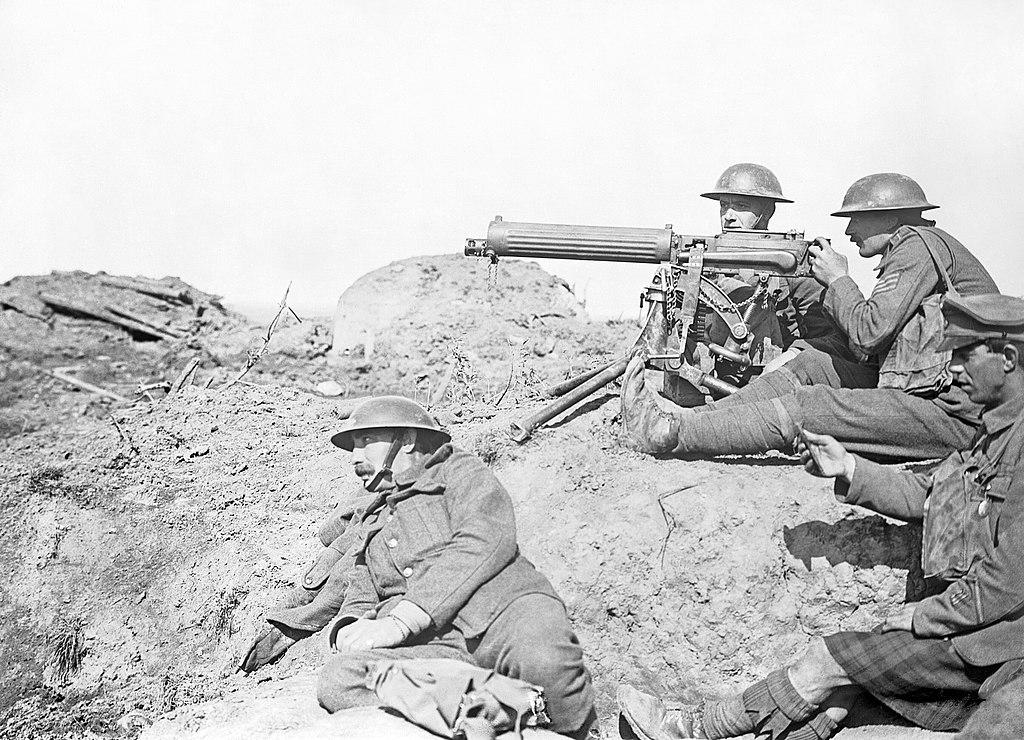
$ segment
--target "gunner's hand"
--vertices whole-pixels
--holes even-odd
[[[398,620],[390,617],[384,617],[379,619],[361,618],[339,629],[334,638],[334,647],[341,653],[399,646],[408,636],[408,632]]]
[[[833,437],[804,430],[802,436],[798,436],[794,441],[797,452],[806,471],[816,477],[831,478],[838,478],[850,484],[855,468],[855,458]]]
[[[846,257],[833,249],[827,239],[818,236],[810,246],[808,250],[812,274],[817,281],[827,287],[836,280],[849,274],[848,261]]]
[[[881,626],[881,632],[896,631],[913,631],[913,619],[914,613],[917,603],[909,603],[903,605],[900,611],[886,619]]]

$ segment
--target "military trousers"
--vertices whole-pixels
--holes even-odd
[[[571,734],[594,719],[594,695],[590,675],[584,664],[582,650],[561,602],[546,594],[529,594],[516,599],[502,611],[483,634],[467,640],[454,627],[440,633],[425,633],[410,645],[344,653],[331,659],[322,671],[318,686],[318,701],[329,712],[360,706],[371,706],[378,703],[375,694],[366,687],[366,679],[375,662],[382,660],[445,658],[463,660],[513,678],[517,678],[543,688],[551,731]]]
[[[954,388],[936,398],[923,398],[892,389],[877,389],[877,369],[810,347],[776,371],[760,377],[730,397],[704,406],[674,413],[678,438],[674,453],[680,455],[708,456],[732,454],[756,454],[774,450],[791,451],[798,423],[808,430],[837,438],[847,449],[877,459],[920,460],[944,457],[954,451],[969,447],[980,421],[980,407],[969,402],[961,390]]]

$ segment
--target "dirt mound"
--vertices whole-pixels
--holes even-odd
[[[510,382],[528,386],[561,379],[624,351],[636,322],[589,322],[584,309],[564,281],[545,272],[534,262],[507,259],[492,269],[487,261],[456,255],[417,257],[398,261],[361,277],[341,295],[335,315],[332,347],[327,358],[349,395],[387,391],[401,393],[429,402],[444,395],[454,373],[467,381],[474,398],[498,397]]]
[[[614,737],[614,688],[619,681],[677,696],[736,689],[792,656],[813,636],[841,628],[870,628],[916,589],[917,530],[836,504],[828,487],[780,456],[695,463],[644,457],[618,447],[614,389],[516,447],[504,434],[510,421],[540,407],[528,368],[547,381],[561,377],[574,362],[585,368],[617,352],[635,325],[589,323],[564,305],[559,316],[539,317],[565,289],[533,265],[509,262],[505,291],[493,299],[467,293],[465,319],[439,312],[438,296],[455,301],[442,277],[421,291],[424,312],[412,301],[383,324],[395,330],[330,367],[309,347],[327,347],[307,324],[287,323],[245,381],[226,387],[245,362],[242,349],[232,363],[203,362],[200,378],[173,393],[125,405],[75,390],[38,374],[76,351],[76,344],[5,350],[13,361],[0,384],[0,410],[34,416],[0,437],[0,652],[7,658],[0,682],[0,734],[6,737],[135,736],[152,723],[153,738],[173,734],[313,736],[322,730],[354,737],[368,728],[365,712],[326,720],[311,706],[293,703],[327,655],[322,635],[300,642],[278,663],[247,677],[233,672],[268,609],[282,597],[318,549],[318,523],[359,492],[345,455],[328,444],[347,405],[306,391],[318,377],[348,379],[351,390],[418,388],[417,372],[435,372],[434,409],[459,445],[489,460],[515,500],[522,550],[551,578],[568,605],[593,670],[606,737]],[[86,354],[81,363],[123,364],[88,377],[120,392],[153,367],[178,369],[196,346],[245,348],[262,332],[210,303],[204,313],[222,317],[224,324],[173,339],[143,340],[104,321],[67,316],[29,317],[24,308],[4,310],[3,320],[72,326],[68,342],[95,335],[108,361]],[[556,346],[512,366],[503,332],[518,329],[522,338]],[[426,258],[401,264],[418,281],[434,265],[474,265],[463,258]],[[266,706],[291,707],[287,727],[276,725]],[[464,360],[447,346],[458,340]],[[364,373],[345,363],[369,363]]]

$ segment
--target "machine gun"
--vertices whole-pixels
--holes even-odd
[[[733,229],[712,237],[677,234],[669,223],[664,229],[505,222],[498,215],[489,225],[486,239],[466,239],[465,255],[488,258],[494,264],[502,257],[548,258],[662,265],[640,298],[646,316],[643,330],[625,357],[547,389],[548,395],[559,399],[533,415],[511,425],[510,433],[517,442],[526,441],[534,429],[621,376],[634,350],[643,348],[649,366],[664,370],[664,395],[682,406],[700,405],[708,394],[719,398],[734,392],[782,352],[768,337],[752,330],[752,325],[769,314],[773,321],[778,280],[811,276],[807,242],[802,232],[774,232]]]

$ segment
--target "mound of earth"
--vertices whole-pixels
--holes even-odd
[[[460,378],[473,399],[498,396],[513,382],[529,386],[564,378],[622,353],[637,330],[634,322],[591,322],[566,282],[545,272],[534,262],[507,259],[492,268],[487,261],[455,255],[406,258],[362,276],[342,294],[334,317],[332,347],[327,357],[347,395],[362,395],[390,391],[432,402],[445,395],[454,374]]]
[[[691,463],[640,456],[618,446],[615,388],[516,446],[505,435],[510,422],[540,407],[529,363],[538,363],[537,377],[550,381],[616,354],[635,325],[591,324],[567,306],[540,322],[537,303],[565,293],[556,281],[529,263],[511,270],[503,300],[469,294],[465,333],[451,310],[430,322],[443,281],[422,292],[423,312],[412,302],[389,320],[394,332],[328,367],[322,355],[275,354],[274,347],[310,347],[308,322],[286,324],[244,382],[227,385],[244,364],[203,362],[198,378],[175,391],[121,403],[5,366],[0,410],[32,413],[38,419],[0,434],[0,655],[0,735],[7,737],[189,737],[314,736],[422,738],[423,734],[378,711],[325,716],[311,700],[311,685],[328,652],[321,635],[299,642],[277,663],[246,677],[234,669],[259,628],[262,615],[282,598],[318,550],[318,524],[360,492],[345,454],[327,441],[351,405],[310,392],[316,379],[341,378],[359,392],[416,387],[417,367],[441,376],[430,399],[457,444],[490,461],[515,500],[521,549],[553,582],[567,603],[594,676],[604,737],[617,737],[613,693],[619,681],[677,697],[736,690],[797,654],[814,634],[872,627],[919,588],[917,529],[836,504],[828,484],[807,475],[783,455]],[[225,337],[247,338],[216,343],[217,329],[152,341],[91,324],[87,332],[115,331],[93,346],[125,344],[121,368],[89,376],[94,383],[121,390],[151,367],[179,369],[188,352],[155,366],[180,341],[220,348],[245,345],[262,331],[226,313]],[[7,347],[12,362],[46,370],[75,350],[76,334],[38,355]],[[526,348],[539,338],[556,347],[511,364],[505,332],[517,328]],[[877,715],[839,735],[879,736]],[[404,262],[417,275],[449,257]],[[62,314],[33,322],[91,322]],[[444,344],[457,341],[462,360]],[[363,373],[345,364],[370,363]],[[524,285],[540,273],[539,288]]]

